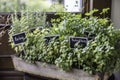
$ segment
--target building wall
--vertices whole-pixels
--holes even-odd
[[[120,0],[112,0],[112,12],[111,16],[113,23],[116,28],[120,28]]]
[[[113,0],[103,0],[97,1],[99,0],[93,0],[93,8],[95,9],[99,9],[99,12],[94,15],[98,16],[102,17],[100,18],[104,17],[104,16],[99,14],[101,13],[103,9],[108,8],[110,8],[110,9],[106,15],[105,16],[105,17],[107,17],[111,18],[111,2]]]

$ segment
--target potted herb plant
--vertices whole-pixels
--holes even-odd
[[[15,63],[15,67],[17,70],[29,73],[36,75],[49,77],[66,80],[68,79],[68,76],[72,80],[78,80],[79,78],[87,80],[95,80],[95,76],[90,76],[89,74],[95,75],[96,73],[99,77],[98,79],[104,80],[113,72],[115,68],[114,68],[117,64],[117,60],[119,60],[120,56],[119,51],[119,47],[117,47],[119,44],[120,32],[119,30],[115,30],[109,19],[105,18],[100,18],[95,16],[91,16],[91,15],[98,10],[94,10],[89,13],[86,14],[87,16],[83,18],[81,14],[61,13],[60,12],[61,17],[57,19],[53,19],[52,21],[53,27],[45,28],[41,29],[35,28],[37,29],[32,32],[27,32],[26,36],[27,40],[21,47],[21,45],[15,46],[12,42],[12,46],[17,52],[21,52],[21,50],[24,50],[25,55],[20,55],[21,58],[19,58],[13,57],[13,62]],[[83,37],[87,38],[87,41],[86,46],[82,47],[79,40],[72,49],[70,46],[70,39],[69,41],[70,36],[79,37]],[[59,38],[53,37],[51,39],[50,35],[59,35]],[[10,37],[13,32],[14,31],[16,26],[14,26],[11,30]],[[26,26],[22,25],[23,28],[18,30],[20,30],[29,29],[29,28],[26,29]],[[47,44],[46,41],[46,36],[48,36],[49,40],[47,38]],[[57,67],[53,66],[56,65]],[[59,70],[62,69],[63,71]],[[12,40],[12,38],[9,39]],[[26,62],[23,61],[25,60]]]

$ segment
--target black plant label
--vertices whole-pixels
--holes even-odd
[[[26,35],[23,31],[22,33],[16,34],[12,36],[14,43],[14,44],[18,45],[16,44],[20,44],[26,42],[27,38],[26,40]]]
[[[83,37],[70,37],[69,40],[70,46],[71,48],[75,48],[76,43],[78,46],[85,47],[87,45],[88,39],[89,38]]]
[[[57,39],[59,38],[59,35],[53,35],[51,36],[45,36],[44,39],[46,44],[47,44],[52,40],[54,39],[52,38]]]

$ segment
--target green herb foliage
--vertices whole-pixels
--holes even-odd
[[[14,45],[12,38],[12,36],[19,33],[24,32],[27,34],[33,31],[35,30],[33,29],[39,28],[40,29],[44,27],[45,27],[46,21],[46,15],[47,14],[38,12],[30,13],[28,12],[27,14],[26,12],[24,13],[25,12],[21,13],[21,17],[18,17],[17,12],[16,14],[12,16],[12,25],[10,30],[9,33],[10,39],[9,37],[9,42],[11,42],[12,48],[14,48],[16,52],[19,52],[23,49],[21,45],[19,46]]]
[[[59,13],[59,14],[61,17],[57,19],[52,19],[53,27],[48,28],[44,28],[41,30],[37,29],[31,33],[32,32],[28,32],[27,35],[27,41],[24,45],[24,47],[25,55],[21,57],[29,62],[40,61],[49,63],[54,64],[59,67],[66,71],[68,71],[72,69],[73,68],[77,68],[82,69],[90,73],[94,73],[101,72],[99,73],[111,72],[114,70],[120,58],[119,46],[120,44],[119,40],[120,36],[120,32],[119,30],[115,30],[109,19],[105,18],[101,18],[94,16],[88,15],[88,13],[87,12],[87,16],[83,18],[80,14],[63,13]],[[95,35],[91,37],[93,38],[89,40],[86,47],[84,48],[76,44],[75,48],[70,48],[69,41],[69,36],[85,37],[89,38],[94,34]],[[57,39],[53,38],[47,45],[45,42],[44,37],[50,35],[56,35],[56,34],[60,35],[59,39]],[[88,34],[87,35],[84,33],[88,32]],[[26,28],[26,26],[23,27]],[[92,13],[93,14],[94,10]]]

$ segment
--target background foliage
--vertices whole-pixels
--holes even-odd
[[[0,0],[0,12],[22,12],[31,11],[32,12],[39,11],[43,12],[41,11],[54,12],[63,11],[64,9],[63,10],[63,5],[58,2],[57,2],[53,4],[49,1],[47,0],[11,0],[13,1],[9,0]]]

